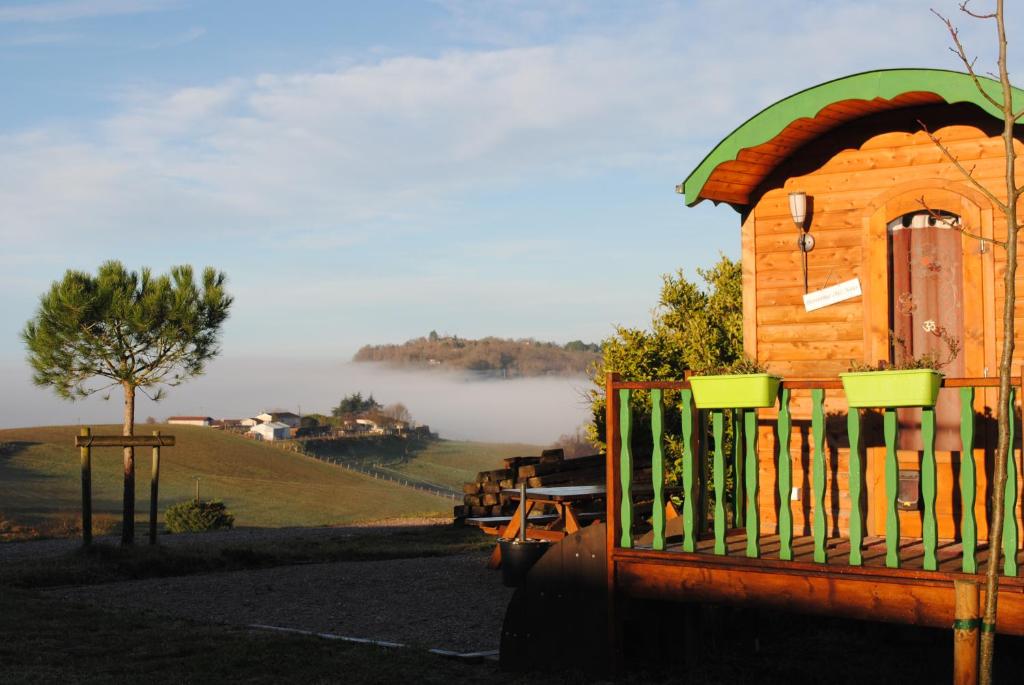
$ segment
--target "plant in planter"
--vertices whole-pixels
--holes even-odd
[[[924,331],[939,338],[948,350],[944,356],[932,351],[915,357],[911,352],[906,341],[890,331],[896,353],[896,362],[891,365],[883,362],[878,365],[851,363],[851,371],[840,375],[849,406],[855,408],[934,407],[943,375],[939,370],[956,359],[960,350],[960,341],[950,335],[944,327],[937,326],[933,320],[926,320],[922,326]]]
[[[729,366],[710,369],[689,378],[696,406],[700,409],[740,409],[770,407],[775,403],[781,378],[769,373],[764,366],[744,356]]]

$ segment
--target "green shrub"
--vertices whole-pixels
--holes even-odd
[[[165,513],[165,524],[167,531],[171,533],[194,532],[203,532],[233,527],[234,517],[228,512],[224,503],[217,501],[206,501],[190,500],[170,506]]]

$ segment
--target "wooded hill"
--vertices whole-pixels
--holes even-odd
[[[563,345],[531,339],[507,339],[488,337],[477,340],[466,339],[455,336],[440,336],[433,332],[428,336],[411,340],[399,345],[365,345],[354,355],[355,362],[381,362],[396,366],[466,370],[490,376],[509,378],[553,375],[558,376],[583,375],[600,358],[600,349],[597,345],[576,340]]]

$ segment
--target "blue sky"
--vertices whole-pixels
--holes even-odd
[[[263,364],[346,359],[363,343],[398,342],[436,330],[470,337],[489,335],[598,341],[617,324],[644,325],[655,302],[662,273],[711,264],[720,252],[738,256],[738,216],[726,207],[685,208],[673,189],[723,135],[761,108],[801,88],[860,70],[898,66],[958,67],[942,27],[928,7],[955,14],[955,2],[573,2],[400,2],[116,0],[54,0],[0,5],[0,239],[0,372],[8,389],[0,403],[0,426],[85,414],[29,386],[18,331],[32,314],[39,294],[67,268],[92,269],[109,257],[162,270],[173,263],[211,264],[227,272],[237,304],[224,332],[223,357],[209,372],[222,387]],[[964,39],[986,61],[992,41],[985,26],[961,20]],[[277,387],[252,402],[291,404],[327,391],[307,386],[284,398]],[[197,396],[181,388],[157,415],[195,407]],[[350,390],[341,371],[331,379],[330,398]],[[1021,26],[1011,17],[1011,49]]]

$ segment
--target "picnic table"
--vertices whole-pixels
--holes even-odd
[[[503,529],[498,530],[499,536],[506,539],[514,538],[520,532],[520,522],[524,514],[528,522],[537,521],[540,517],[530,516],[532,510],[539,505],[552,505],[557,515],[551,520],[546,521],[547,525],[544,529],[531,528],[528,534],[530,538],[557,541],[578,531],[581,526],[581,519],[597,520],[601,518],[603,512],[592,512],[582,513],[578,511],[579,505],[590,504],[605,498],[607,491],[605,485],[581,485],[577,486],[558,486],[525,488],[525,500],[521,496],[521,491],[517,489],[507,489],[502,491],[512,499],[519,500],[519,505]],[[488,565],[491,568],[498,568],[501,560],[500,545],[496,545]]]

